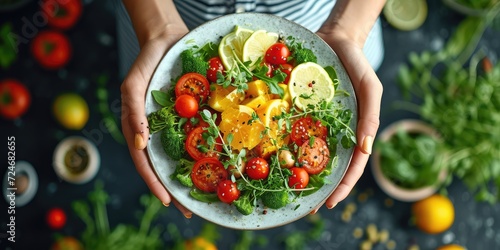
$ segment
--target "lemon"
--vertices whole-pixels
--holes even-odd
[[[80,95],[73,93],[66,93],[58,96],[55,100],[53,104],[53,113],[56,119],[64,128],[74,130],[79,130],[83,128],[87,122],[89,117],[89,109],[87,103]]]
[[[195,237],[195,238],[185,241],[184,248],[187,250],[200,250],[198,249],[207,250],[217,250],[217,248],[213,243],[206,239],[200,236]]]
[[[297,65],[290,74],[288,90],[293,103],[300,109],[305,110],[309,104],[315,105],[323,100],[330,102],[334,97],[335,91],[333,82],[324,68],[317,64],[312,62],[308,62]]]
[[[226,70],[232,69],[236,63],[235,56],[242,60],[243,47],[246,41],[251,35],[253,31],[248,29],[242,28],[236,25],[234,31],[230,33],[223,37],[219,45],[218,49],[219,55],[224,66]]]
[[[244,44],[242,57],[244,62],[250,61],[253,62],[257,61],[259,58],[263,58],[268,48],[272,45],[278,41],[279,36],[277,33],[269,32],[265,30],[258,30],[253,32],[251,36],[248,38]]]
[[[467,249],[459,245],[455,244],[447,244],[449,245],[444,245],[437,248],[436,250],[465,250]]]
[[[425,21],[427,16],[427,4],[425,0],[388,0],[384,6],[383,13],[387,21],[394,27],[400,30],[407,31],[416,29],[422,25]]]
[[[258,117],[253,109],[244,105],[238,105],[240,106],[227,108],[221,115],[221,121],[218,127],[223,134],[224,141],[228,142],[229,135],[231,134],[233,138],[229,145],[234,149],[239,150],[243,148],[252,149],[261,141],[261,134],[265,128],[261,121],[254,118]]]
[[[414,217],[417,228],[427,233],[432,234],[442,233],[452,226],[453,222],[454,222],[455,212],[453,204],[447,197],[439,194],[436,194],[429,197],[419,201],[415,202],[412,206],[412,213]]]

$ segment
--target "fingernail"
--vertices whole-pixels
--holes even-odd
[[[145,149],[146,145],[141,134],[142,133],[136,133],[135,136],[135,148],[139,150]]]
[[[184,214],[185,218],[190,219],[192,216],[192,214]]]
[[[314,209],[309,213],[312,215],[316,214],[318,210],[318,208]]]
[[[362,146],[363,151],[364,151],[369,154],[373,153],[372,152],[373,141],[373,137],[371,136],[366,136],[363,141]]]
[[[165,207],[169,207],[169,205],[171,204],[167,203],[162,202],[162,203]]]
[[[327,205],[328,210],[329,209],[333,209],[338,203],[334,203],[334,204],[330,206],[331,205]]]

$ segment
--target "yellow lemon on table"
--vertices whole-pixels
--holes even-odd
[[[417,228],[421,230],[426,233],[432,234],[436,234],[441,233],[445,231],[451,227],[454,221],[455,215],[454,204],[450,201],[448,197],[439,194],[435,194],[422,200],[416,202],[412,204],[412,213],[414,217]]]
[[[202,237],[199,237],[199,236],[192,239],[186,241],[184,246],[186,250],[217,250],[217,248],[213,243]]]
[[[444,245],[437,248],[436,250],[465,250],[467,249],[459,245],[455,244],[450,244],[448,245]]]
[[[290,74],[288,89],[291,99],[295,106],[303,110],[307,109],[307,105],[315,105],[324,100],[328,102],[332,101],[334,97],[335,91],[333,80],[330,77],[326,70],[318,64],[311,62],[308,62],[297,65]]]
[[[89,108],[87,102],[79,95],[75,93],[65,93],[57,96],[53,104],[53,113],[56,119],[64,128],[72,130],[79,130],[83,128],[87,122],[89,117]]]
[[[427,15],[428,9],[426,0],[388,0],[384,6],[383,13],[387,21],[394,27],[400,30],[407,31],[413,30],[418,28],[425,22]]]

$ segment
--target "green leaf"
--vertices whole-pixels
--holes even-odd
[[[160,106],[165,107],[169,106],[173,104],[171,100],[169,98],[168,94],[165,92],[157,90],[152,90],[151,93],[154,99]]]

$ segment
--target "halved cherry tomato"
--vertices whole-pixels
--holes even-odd
[[[268,177],[269,173],[269,166],[268,162],[264,159],[259,157],[256,157],[251,159],[246,163],[245,168],[245,172],[248,176],[250,178],[256,180],[260,180],[265,179]]]
[[[218,197],[222,202],[230,204],[235,200],[239,198],[240,194],[240,190],[238,190],[237,185],[237,184],[232,181],[227,179],[219,182],[218,185],[217,189],[217,193]]]
[[[224,72],[224,67],[220,58],[218,57],[214,57],[208,60],[209,67],[207,71],[207,78],[209,81],[213,83],[217,82],[217,72]]]
[[[222,163],[218,159],[209,157],[207,158],[203,158],[195,162],[191,174],[191,178],[195,186],[202,191],[212,193],[216,191],[218,183],[228,178],[228,174]]]
[[[278,42],[270,46],[267,50],[264,58],[266,63],[267,62],[273,64],[283,64],[287,62],[288,58],[290,55],[290,51],[288,47],[283,43]]]
[[[194,129],[188,134],[186,139],[185,146],[186,150],[191,157],[195,160],[199,160],[203,158],[209,157],[218,158],[219,154],[222,150],[222,145],[221,147],[222,142],[220,138],[221,137],[217,137],[215,146],[213,150],[210,150],[208,145],[206,141],[203,137],[205,130],[202,126]]]
[[[69,61],[71,57],[72,49],[70,41],[66,35],[62,33],[57,31],[46,30],[44,31],[40,31],[37,35],[33,40],[31,45],[31,49],[34,57],[39,64],[45,68],[50,69],[57,69],[61,68],[66,65]]]
[[[68,29],[72,27],[76,24],[80,17],[82,13],[82,4],[81,0],[70,0],[60,1],[48,0],[44,0],[41,6],[42,10],[46,15],[48,24],[54,28],[63,29]]]
[[[186,134],[188,134],[194,129],[198,127],[209,127],[209,124],[203,120],[199,112],[193,117],[192,117],[189,119],[187,121],[183,126],[183,128]]]
[[[195,97],[198,102],[203,101],[207,99],[210,93],[210,87],[207,78],[199,73],[195,73],[191,72],[192,73],[187,73],[180,77],[176,84],[175,88],[175,92],[176,98],[183,94],[187,94]]]
[[[49,210],[46,215],[46,221],[50,228],[55,229],[61,229],[66,223],[66,213],[60,208],[55,207]]]
[[[311,174],[318,174],[323,171],[329,161],[330,157],[330,153],[327,144],[323,139],[316,137],[311,137],[312,143],[310,141],[304,142],[302,146],[299,148],[298,159],[298,164],[304,168],[307,173]]]
[[[292,173],[292,174],[289,178],[288,184],[290,188],[298,189],[302,189],[306,187],[308,185],[309,181],[309,175],[305,169],[297,167],[293,167],[289,169]]]
[[[318,137],[326,141],[327,131],[327,127],[323,126],[320,120],[315,121],[310,117],[305,117],[296,121],[292,126],[291,139],[296,145],[301,146],[304,142],[308,142],[310,137],[313,136]]]
[[[291,72],[293,68],[294,67],[290,64],[287,63],[276,66],[278,67],[275,68],[278,69],[287,75],[284,81],[283,82],[284,84],[288,84]]]
[[[189,118],[193,117],[197,114],[199,105],[198,104],[197,100],[193,96],[186,94],[184,94],[177,97],[175,103],[175,107],[176,111],[180,117]]]

